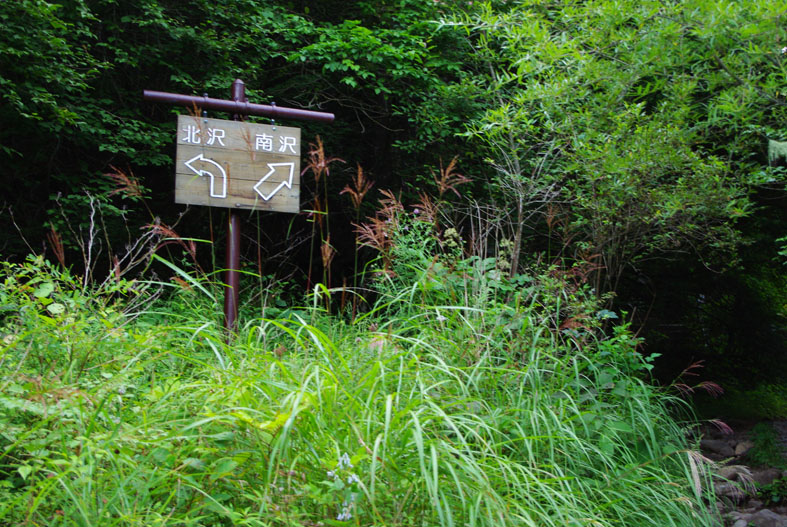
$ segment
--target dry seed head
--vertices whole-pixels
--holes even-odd
[[[439,176],[435,175],[433,176],[438,188],[440,198],[442,198],[443,194],[449,190],[455,193],[459,197],[460,195],[456,188],[458,186],[470,182],[471,180],[463,175],[456,172],[455,173],[458,156],[455,156],[448,165],[447,167],[443,168],[442,159],[440,162]]]
[[[142,187],[138,180],[134,175],[130,168],[127,173],[115,167],[110,165],[113,172],[105,173],[104,176],[114,181],[116,188],[108,194],[111,196],[119,193],[123,193],[131,197],[143,197]]]
[[[706,391],[711,397],[717,398],[721,396],[724,392],[723,388],[718,384],[714,382],[710,381],[703,381],[697,385],[697,388],[700,388]]]
[[[157,249],[170,244],[175,244],[179,245],[194,259],[196,259],[196,245],[194,240],[185,240],[178,235],[171,227],[161,223],[157,219],[154,223],[143,225],[140,229],[147,229],[162,238],[159,242],[156,248]]]
[[[61,266],[66,267],[65,263],[65,259],[64,248],[61,238],[55,229],[52,226],[46,236],[55,255],[57,259]]]
[[[380,192],[384,197],[378,201],[383,206],[377,213],[377,215],[387,220],[391,223],[395,223],[397,213],[405,211],[401,203],[390,190],[380,190]]]
[[[427,194],[423,192],[419,193],[420,201],[413,206],[417,212],[417,218],[421,221],[437,225],[438,208]]]
[[[326,269],[330,265],[337,251],[330,245],[330,235],[326,240],[321,246],[321,256],[323,265]]]
[[[303,175],[307,171],[311,171],[315,177],[315,182],[319,182],[324,174],[327,178],[330,174],[330,165],[335,162],[346,162],[338,157],[326,157],[323,144],[320,136],[317,136],[317,143],[310,143],[310,148],[308,154],[308,161],[302,173]]]
[[[719,419],[712,419],[707,422],[716,427],[722,434],[727,435],[733,435],[734,431],[728,424],[723,421]]]
[[[349,193],[355,209],[359,210],[362,202],[365,196],[374,185],[374,182],[370,181],[364,174],[362,167],[358,164],[355,178],[351,179],[352,187],[348,183],[339,194]]]

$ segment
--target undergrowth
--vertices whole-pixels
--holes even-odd
[[[684,403],[645,382],[651,365],[636,352],[636,340],[623,324],[605,338],[599,327],[610,312],[599,311],[587,289],[569,286],[555,269],[507,279],[489,262],[478,259],[420,265],[412,259],[406,282],[390,275],[379,277],[377,304],[354,318],[326,314],[321,301],[244,320],[230,346],[225,343],[211,285],[192,278],[164,302],[132,317],[123,310],[135,288],[84,293],[78,280],[36,258],[22,265],[4,265],[0,332],[0,524],[64,526],[198,525],[293,526],[349,525],[364,526],[710,526],[713,521],[704,504],[713,501],[703,458],[691,448],[690,423],[678,423],[669,411]]]
[[[749,461],[754,465],[774,467],[783,470],[787,470],[787,453],[785,453],[779,441],[779,437],[776,431],[770,423],[766,422],[759,422],[752,429],[752,438],[754,445],[746,455]]]
[[[751,387],[745,388],[733,386],[725,389],[725,394],[723,398],[702,397],[697,399],[697,410],[702,415],[723,415],[729,419],[758,420],[774,420],[787,418],[787,384],[762,383]]]

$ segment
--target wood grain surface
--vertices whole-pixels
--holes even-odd
[[[301,140],[299,128],[284,127],[181,115],[178,120],[176,164],[175,203],[295,213],[300,210],[300,150]],[[293,163],[290,188],[281,185],[285,174],[289,173],[288,167],[270,167],[272,165]],[[226,172],[226,197],[215,197],[221,193],[221,173],[216,164]],[[265,182],[259,184],[260,194],[254,190],[256,184],[274,170]],[[211,174],[214,180],[214,196],[210,191]],[[268,196],[275,191],[267,201],[261,196]],[[193,169],[186,165],[189,160]]]

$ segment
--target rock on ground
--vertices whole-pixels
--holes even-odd
[[[724,519],[724,525],[730,527],[787,527],[787,505],[765,508],[765,504],[757,498],[756,485],[768,485],[779,479],[787,479],[787,472],[773,467],[757,467],[751,468],[743,464],[746,460],[745,455],[755,446],[749,435],[750,426],[743,425],[737,428],[737,432],[727,433],[714,429],[707,429],[700,445],[703,455],[714,461],[726,463],[717,469],[714,478],[714,485],[717,497],[721,500],[716,505],[718,512]],[[787,421],[777,421],[772,423],[787,456]]]

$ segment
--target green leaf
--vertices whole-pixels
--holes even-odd
[[[605,454],[612,456],[615,451],[615,445],[612,439],[606,435],[602,435],[599,440],[599,444],[598,445],[600,450]]]
[[[210,477],[213,482],[218,479],[226,476],[232,473],[239,465],[237,461],[231,458],[223,458],[218,461],[213,469],[212,473]]]
[[[45,307],[49,313],[53,315],[58,315],[64,313],[66,308],[63,304],[58,302],[54,302]]]
[[[22,479],[26,481],[28,477],[32,472],[33,468],[31,466],[27,465],[23,465],[19,467],[18,466],[17,472],[21,475]]]
[[[184,460],[183,465],[190,468],[194,470],[200,470],[204,468],[205,464],[202,460],[198,458],[191,457]]]
[[[52,294],[55,288],[54,284],[51,282],[43,282],[33,293],[36,298],[43,298],[47,297]]]
[[[606,424],[606,428],[619,432],[633,432],[633,428],[628,423],[621,421],[611,421]]]

